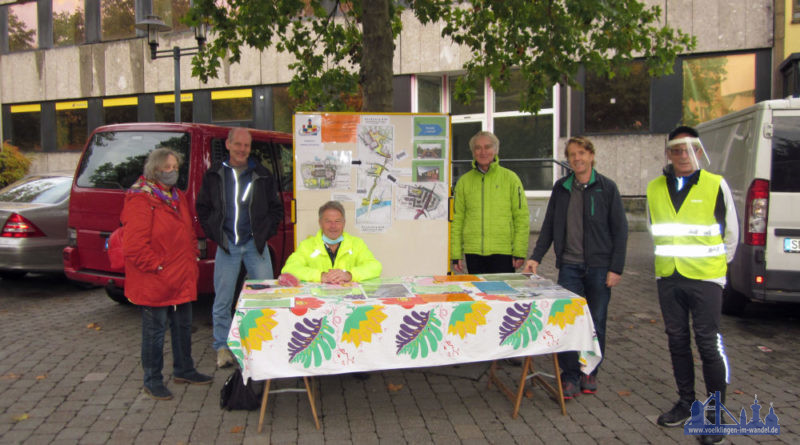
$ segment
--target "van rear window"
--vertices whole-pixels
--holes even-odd
[[[154,149],[160,146],[172,148],[183,156],[183,162],[179,170],[179,179],[177,185],[180,189],[185,190],[187,186],[188,180],[190,145],[190,134],[185,132],[117,131],[97,133],[93,136],[82,158],[76,183],[79,187],[113,189],[127,189],[142,175],[144,164],[149,153]]]
[[[777,192],[800,192],[800,182],[797,178],[800,173],[800,116],[793,116],[789,117],[775,117],[773,121],[772,155],[771,172],[771,190]]]

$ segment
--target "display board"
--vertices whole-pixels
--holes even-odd
[[[448,268],[449,232],[448,219],[451,165],[451,140],[449,116],[441,114],[373,113],[296,113],[293,119],[294,135],[295,245],[319,231],[318,208],[329,200],[341,201],[346,211],[346,232],[362,238],[383,266],[382,276],[446,274]]]

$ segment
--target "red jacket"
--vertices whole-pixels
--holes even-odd
[[[178,195],[177,211],[165,202],[152,194],[142,191],[130,191],[126,193],[121,219],[124,227],[123,246],[125,257],[125,296],[133,303],[138,305],[160,307],[180,304],[197,300],[198,271],[197,258],[199,254],[190,211],[185,195],[175,187]]]

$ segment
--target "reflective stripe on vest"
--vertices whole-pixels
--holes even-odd
[[[712,279],[724,277],[727,269],[725,250],[719,225],[715,218],[714,213],[721,180],[721,176],[700,170],[698,181],[690,190],[678,212],[673,207],[665,176],[660,176],[648,184],[647,197],[652,225],[651,224],[655,247],[655,271],[657,276],[662,277],[670,276],[677,270],[682,276],[693,279]]]

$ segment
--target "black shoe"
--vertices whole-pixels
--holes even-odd
[[[691,414],[691,405],[683,400],[679,400],[672,409],[660,415],[657,420],[658,425],[669,427],[674,427],[683,425],[690,416]]]
[[[175,375],[174,380],[175,383],[181,383],[197,385],[205,385],[213,383],[213,377],[206,375],[200,373],[195,370],[185,376],[180,377]]]
[[[580,392],[579,385],[573,381],[562,380],[562,388],[563,396],[564,400],[570,400],[576,397]]]
[[[580,382],[581,392],[585,394],[595,394],[597,391],[597,378],[593,375],[581,375]]]
[[[172,393],[161,383],[158,383],[150,387],[145,386],[143,389],[145,393],[152,398],[156,400],[171,400],[173,397]]]

